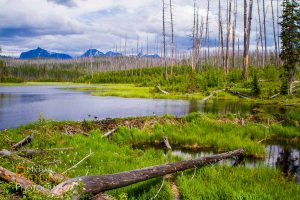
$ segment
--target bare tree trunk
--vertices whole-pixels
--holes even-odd
[[[277,18],[276,16],[277,20],[277,37],[278,51],[278,56],[279,56],[281,51],[280,46],[280,29],[279,16],[280,18],[279,14],[280,16],[279,9],[279,0],[277,0]],[[278,57],[278,61],[280,64],[280,57]]]
[[[232,4],[232,0],[229,0],[228,16],[227,29],[226,47],[226,51],[225,66],[225,70],[224,70],[226,75],[228,74],[229,70],[229,51],[230,39],[231,23],[231,12]]]
[[[249,38],[248,34],[247,17],[248,16],[247,11],[247,0],[244,0],[244,46],[243,63],[243,76],[244,80],[247,80],[248,78],[248,69],[249,61],[248,44],[248,38]]]
[[[170,75],[172,78],[173,74],[174,58],[175,45],[174,42],[174,28],[173,17],[173,13],[172,0],[170,0],[170,9],[171,25],[171,64]]]
[[[263,36],[262,29],[261,16],[260,5],[259,0],[257,0],[258,12],[259,25],[260,39],[261,49],[262,65],[264,68],[265,64],[264,49]]]
[[[235,43],[236,35],[235,37],[236,32],[237,18],[237,0],[235,0],[234,3],[234,21],[233,25],[232,38],[232,67],[235,68]]]
[[[193,29],[193,41],[192,56],[192,68],[194,71],[195,67],[195,58],[196,42],[196,0],[194,0],[194,14]]]
[[[263,0],[263,18],[264,34],[264,44],[265,48],[264,51],[265,49],[264,57],[265,63],[267,60],[267,53],[268,55],[267,48],[267,38],[266,23],[266,11],[265,4],[265,0]]]
[[[208,0],[207,14],[206,21],[206,34],[207,40],[206,38],[207,44],[207,61],[206,63],[207,65],[210,59],[210,41],[209,26],[209,17],[210,5],[210,1]]]
[[[225,60],[224,47],[223,32],[222,16],[221,7],[221,0],[219,0],[219,36],[221,51],[221,52],[222,68],[225,69]]]
[[[165,20],[165,0],[163,0],[163,55],[164,61],[165,75],[165,79],[168,80],[168,71],[167,67],[166,54],[166,35]]]
[[[273,29],[273,33],[275,48],[275,58],[276,66],[280,65],[278,63],[278,56],[279,58],[278,53],[277,40],[276,35],[275,20],[274,15],[274,11],[273,0],[270,0],[271,2],[272,19]]]

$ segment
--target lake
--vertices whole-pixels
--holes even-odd
[[[76,91],[63,89],[63,86],[0,86],[0,130],[12,128],[35,121],[42,115],[47,119],[64,120],[80,120],[92,118],[96,116],[101,119],[106,118],[145,116],[158,115],[160,116],[166,114],[180,116],[188,114],[197,111],[226,114],[227,113],[251,113],[257,106],[251,103],[247,103],[240,101],[232,101],[218,100],[206,102],[197,101],[152,99],[128,98],[91,96],[89,91]],[[275,110],[271,107],[270,112]]]

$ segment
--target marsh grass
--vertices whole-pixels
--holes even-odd
[[[253,199],[266,199],[271,200],[275,199],[282,200],[294,200],[299,199],[300,191],[300,187],[291,180],[283,179],[281,172],[265,167],[251,169],[243,167],[213,166],[198,169],[196,174],[193,178],[193,171],[185,172],[182,174],[178,174],[176,179],[179,186],[180,192],[182,199],[196,200],[205,199],[209,199],[213,200],[218,199],[234,199],[232,200],[242,199],[246,200]]]
[[[213,147],[217,151],[224,151],[242,148],[247,149],[247,155],[259,157],[264,156],[264,144],[257,142],[269,136],[288,139],[300,138],[297,127],[285,127],[281,125],[272,125],[270,129],[266,128],[263,124],[248,123],[242,126],[234,122],[234,118],[221,118],[211,114],[207,115],[196,113],[184,117],[180,120],[170,116],[161,117],[161,122],[165,119],[167,123],[157,123],[147,126],[142,129],[135,128],[119,127],[116,133],[109,139],[102,139],[102,133],[93,121],[77,122],[61,122],[41,120],[34,123],[15,129],[10,129],[0,132],[0,149],[10,149],[12,143],[20,140],[29,134],[34,133],[34,141],[22,149],[46,149],[68,147],[75,148],[70,151],[56,151],[35,156],[32,160],[36,165],[25,164],[20,161],[15,161],[0,157],[1,166],[14,172],[18,165],[56,171],[61,173],[77,163],[92,151],[93,155],[77,167],[66,174],[67,177],[75,177],[89,175],[109,174],[166,163],[166,158],[162,149],[143,149],[133,148],[132,145],[159,143],[165,134],[168,138],[171,144],[189,148]],[[293,192],[299,195],[299,191],[293,182],[284,179],[277,170],[261,168],[255,169],[221,167],[200,169],[190,184],[186,182],[191,178],[190,172],[184,172],[184,177],[177,176],[180,191],[185,199],[196,199],[206,194],[209,198],[223,199],[242,198],[247,199],[262,196],[268,198],[273,196],[266,186],[268,180],[273,184],[270,191],[275,191],[273,198],[277,197],[283,189],[289,199]],[[150,199],[156,194],[162,183],[162,177],[107,192],[117,199]],[[158,199],[172,199],[172,191],[167,180],[157,198]],[[11,197],[12,193],[16,192],[11,185],[0,182],[1,194],[5,198]],[[23,199],[41,199],[40,195],[27,192]],[[68,135],[63,128],[65,126],[72,127],[78,131]],[[177,161],[181,158],[169,156],[169,162]],[[41,183],[40,185],[54,187],[55,183]],[[87,128],[88,136],[82,133],[84,123]],[[254,196],[250,196],[250,189],[254,191]],[[138,120],[138,118],[131,118],[127,120]],[[244,187],[242,180],[247,182]],[[212,178],[205,180],[207,176]]]

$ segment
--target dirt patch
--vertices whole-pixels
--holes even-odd
[[[165,118],[155,117],[151,118],[147,117],[140,117],[142,118],[122,119],[110,119],[110,118],[102,120],[96,121],[94,121],[94,126],[99,127],[101,131],[106,132],[115,129],[120,126],[124,126],[130,128],[137,128],[142,130],[148,128],[153,128],[156,123],[164,125],[165,124],[179,125],[183,123],[182,119],[178,118]]]

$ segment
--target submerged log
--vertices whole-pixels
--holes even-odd
[[[220,154],[206,157],[198,158],[197,159],[184,161],[173,163],[150,167],[108,175],[90,176],[86,176],[70,179],[60,184],[52,190],[52,193],[56,195],[61,195],[67,192],[79,183],[83,183],[83,194],[90,193],[95,195],[105,191],[123,187],[136,183],[140,182],[154,178],[163,176],[188,169],[213,164],[221,160],[230,158],[234,157],[238,157],[243,155],[245,151],[242,149],[237,150]]]
[[[14,145],[11,147],[15,150],[16,150],[29,143],[31,143],[31,142],[33,139],[33,134],[30,135],[26,137],[25,138]]]

